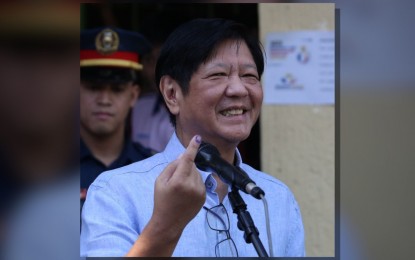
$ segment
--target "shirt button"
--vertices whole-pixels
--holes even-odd
[[[207,187],[210,188],[214,185],[213,184],[210,180],[207,184]]]

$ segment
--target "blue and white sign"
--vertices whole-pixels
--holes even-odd
[[[266,54],[266,63],[263,80],[264,90],[264,104],[334,104],[335,84],[335,40],[334,31],[294,31],[290,32],[272,33],[267,35],[265,48]]]

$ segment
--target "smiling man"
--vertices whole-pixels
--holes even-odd
[[[151,155],[151,151],[137,143],[131,141],[126,126],[129,112],[134,105],[139,94],[139,87],[137,83],[137,78],[142,67],[140,56],[150,50],[150,46],[147,40],[141,35],[137,33],[116,28],[103,27],[81,31],[81,47],[80,56],[81,76],[80,99],[80,133],[81,137],[80,150],[81,184],[81,203],[84,201],[88,187],[101,172],[123,166],[146,158]]]
[[[91,187],[87,197],[82,217],[81,256],[171,256],[208,257],[257,256],[255,248],[245,242],[243,232],[238,229],[236,216],[233,212],[228,196],[232,187],[213,172],[202,171],[196,168],[194,161],[201,140],[214,144],[226,161],[241,168],[265,191],[269,207],[273,252],[267,252],[272,256],[304,256],[304,231],[299,207],[290,189],[280,181],[243,163],[236,146],[247,138],[260,113],[263,95],[260,79],[264,69],[264,58],[259,42],[251,38],[243,25],[224,19],[196,19],[180,26],[169,37],[163,46],[156,67],[156,80],[176,130],[164,151],[140,162],[101,174]],[[247,204],[264,245],[268,245],[264,209],[262,203],[247,194],[240,194]]]

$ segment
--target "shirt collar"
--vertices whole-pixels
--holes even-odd
[[[82,139],[81,137],[80,142],[80,158],[81,160],[87,157],[92,155],[91,152]]]
[[[138,151],[134,146],[133,143],[130,138],[125,138],[124,142],[124,146],[121,155],[122,157],[129,161],[129,163],[135,162],[140,155]],[[120,156],[119,158],[121,158]]]
[[[119,159],[123,160],[127,160],[130,162],[135,162],[138,155],[138,151],[134,148],[134,146],[132,142],[129,138],[125,138],[124,143],[124,145],[120,154],[116,160],[116,161]],[[90,150],[85,143],[81,137],[80,142],[80,158],[81,160],[90,156],[95,158]]]
[[[242,163],[242,158],[238,149],[236,147],[235,156],[235,164],[233,165],[240,167]]]

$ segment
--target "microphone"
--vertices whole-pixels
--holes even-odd
[[[220,178],[227,183],[248,194],[249,194],[258,199],[262,199],[260,195],[265,195],[264,191],[259,187],[257,186],[255,182],[250,179],[246,172],[237,166],[233,166],[222,158],[217,148],[213,145],[202,141],[199,148],[195,159],[195,163],[198,168],[204,171],[211,171],[217,173]]]

